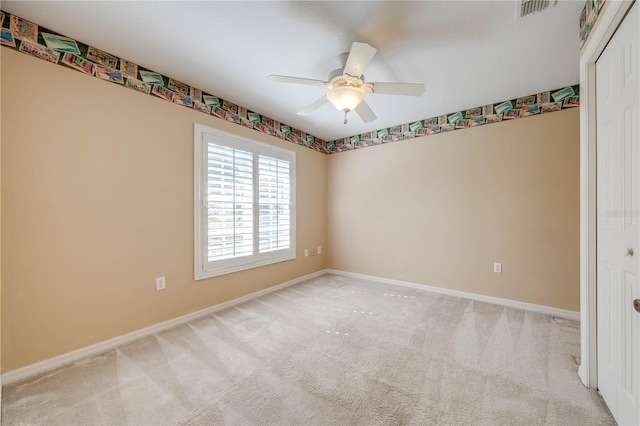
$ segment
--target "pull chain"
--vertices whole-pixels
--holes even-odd
[[[344,111],[345,117],[344,122],[345,126],[348,122],[347,117],[347,113],[350,111],[345,109]]]

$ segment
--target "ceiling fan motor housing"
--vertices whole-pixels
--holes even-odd
[[[330,81],[338,77],[344,76],[345,77],[351,77],[347,74],[345,74],[345,72],[344,68],[339,68],[330,72],[328,78],[329,83]],[[363,75],[359,77],[364,83],[364,75]],[[353,78],[358,78],[356,77],[352,77]]]

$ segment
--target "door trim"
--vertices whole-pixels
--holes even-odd
[[[580,305],[581,327],[581,364],[578,370],[579,377],[586,387],[597,390],[597,368],[596,275],[596,139],[596,62],[634,1],[626,0],[624,1],[607,1],[581,52],[580,63],[581,106],[580,111]]]

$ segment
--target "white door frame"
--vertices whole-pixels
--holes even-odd
[[[633,4],[633,0],[607,1],[584,46],[580,56],[580,95],[581,99],[580,118],[580,295],[581,339],[581,363],[578,373],[584,385],[592,389],[597,389],[597,365],[596,278],[596,141],[596,62],[626,14]]]

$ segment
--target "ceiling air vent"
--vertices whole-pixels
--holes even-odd
[[[524,17],[535,13],[543,10],[551,6],[555,3],[555,0],[521,0],[520,7],[519,16]]]

